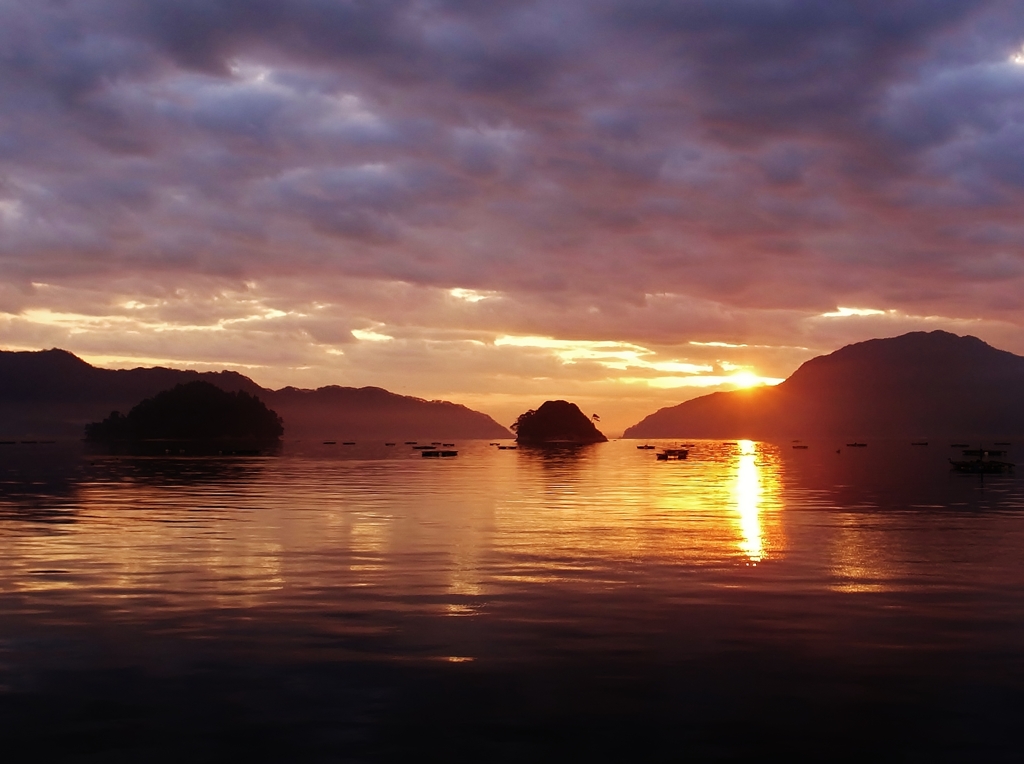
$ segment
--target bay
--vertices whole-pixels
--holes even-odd
[[[826,442],[774,443],[695,441],[686,461],[661,463],[631,440],[577,448],[500,450],[484,442],[460,442],[456,459],[424,459],[407,445],[289,443],[278,457],[230,459],[116,459],[82,455],[77,444],[0,445],[0,731],[8,743],[52,760],[367,761],[434,759],[450,761],[593,760],[740,760],[755,756],[916,761],[1016,760],[1016,723],[1024,707],[1024,484],[1018,477],[951,474],[949,443],[872,442],[864,449]]]

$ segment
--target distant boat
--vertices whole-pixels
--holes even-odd
[[[866,443],[854,442],[852,443],[847,443],[846,446],[849,447],[866,447],[867,445]]]
[[[384,444],[386,445],[384,446],[394,446],[397,444],[393,442],[388,442]]]
[[[678,460],[685,460],[689,453],[687,449],[683,448],[677,448],[671,449],[667,448],[656,455],[656,459],[661,461]]]
[[[423,450],[421,454],[424,457],[454,457],[458,455],[458,452],[454,450],[438,450]]]
[[[796,444],[791,446],[794,449],[800,449],[804,450],[808,449],[808,445]]]
[[[336,441],[332,440],[327,440],[329,441],[323,441],[324,446],[325,445],[336,445]]]
[[[436,442],[432,442],[432,445],[438,446],[436,445],[442,445],[442,443],[438,441]]]
[[[418,442],[416,441],[407,441],[406,440],[405,445],[414,445]]]
[[[491,446],[500,446],[500,443],[496,442],[492,442],[488,444]]]
[[[652,450],[656,448],[655,446],[647,444],[643,444],[645,445],[641,445],[635,446],[639,450]]]
[[[454,443],[443,443],[442,445],[446,447],[451,447],[455,445]]]
[[[960,472],[980,474],[996,474],[1010,472],[1014,470],[1014,464],[1012,463],[994,460],[986,460],[983,458],[972,460],[964,460],[956,461],[951,459],[950,462],[952,470]]]
[[[516,450],[518,446],[512,446],[500,445],[498,446],[499,450]]]
[[[347,441],[342,443],[344,444],[342,445],[355,445],[355,442]]]
[[[412,447],[415,450],[427,451],[428,450],[435,450],[437,446],[431,445],[417,445]]]
[[[979,457],[990,456],[1004,456],[1007,452],[1004,450],[980,449],[967,449],[963,451],[963,456],[975,456]]]

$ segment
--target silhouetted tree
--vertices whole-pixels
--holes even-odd
[[[528,423],[532,417],[536,414],[536,410],[531,409],[518,416],[517,419],[510,427],[511,430],[518,433],[520,426],[524,423]]]

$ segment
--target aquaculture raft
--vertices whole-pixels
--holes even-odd
[[[661,461],[680,460],[686,459],[689,453],[687,449],[681,448],[670,449],[666,448],[661,452],[656,455],[657,460]]]

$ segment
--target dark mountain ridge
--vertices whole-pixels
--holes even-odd
[[[975,337],[934,330],[857,343],[807,361],[779,386],[710,394],[658,411],[626,430],[624,438],[686,437],[738,438],[807,437],[967,437],[1024,435],[1024,357],[994,348]]]
[[[85,424],[106,418],[114,410],[126,413],[141,401],[177,385],[204,380],[228,392],[244,392],[256,396],[283,417],[287,438],[328,437],[337,439],[508,438],[511,433],[487,415],[458,404],[399,395],[377,387],[356,388],[331,386],[308,390],[287,387],[276,391],[263,388],[247,377],[233,371],[205,372],[158,367],[112,370],[94,367],[68,351],[56,349],[39,351],[0,351],[0,437],[81,437]]]

